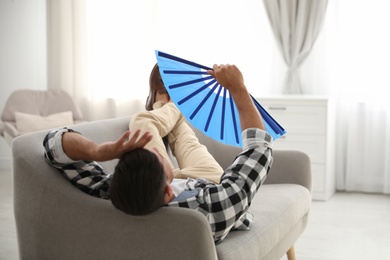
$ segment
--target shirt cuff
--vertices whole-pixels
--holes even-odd
[[[66,164],[70,163],[79,162],[74,160],[73,160],[67,156],[63,149],[62,142],[62,135],[67,132],[74,132],[74,131],[70,129],[62,128],[63,129],[58,129],[50,142],[50,149],[52,153],[53,158],[57,163]]]
[[[249,129],[245,129],[242,133],[243,150],[252,149],[258,147],[271,148],[273,139],[272,140],[272,136],[265,131],[257,128],[247,128]]]

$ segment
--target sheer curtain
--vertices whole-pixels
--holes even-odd
[[[314,1],[310,0],[264,0],[264,4],[278,45],[284,60],[288,67],[285,78],[283,92],[287,94],[302,94],[303,92],[300,80],[299,71],[300,65],[305,61],[313,46],[322,27],[326,11],[328,0],[318,0]]]
[[[386,36],[387,26],[390,22],[388,12],[390,5],[389,1],[373,0],[329,0],[323,28],[307,59],[300,67],[300,78],[305,94],[314,95],[327,95],[336,99],[337,106],[336,153],[336,186],[338,190],[381,193],[390,194],[390,107],[386,90],[390,84],[390,78],[388,74],[388,63],[390,59],[390,38]]]
[[[388,12],[390,5],[389,1],[373,0],[330,0],[328,6],[324,27],[317,45],[313,48],[313,52],[302,68],[302,80],[306,86],[310,86],[307,92],[311,94],[325,94],[335,97],[337,101],[337,158],[336,167],[337,189],[349,191],[374,192],[390,194],[390,108],[386,91],[390,84],[390,78],[387,71],[390,58],[390,38],[385,35],[390,19]]]
[[[132,53],[127,51],[136,40],[129,44],[129,35],[135,35],[140,34],[133,28],[127,29],[120,19],[130,14],[121,12],[117,5],[113,4],[111,9],[107,9],[110,19],[117,18],[119,26],[105,26],[104,20],[107,16],[100,13],[104,11],[101,5],[102,1],[76,0],[47,0],[48,61],[48,88],[60,88],[66,90],[76,101],[80,106],[85,118],[89,120],[126,116],[143,109],[144,100],[139,97],[147,95],[142,90],[147,90],[147,72],[140,76],[136,76],[139,71],[132,66],[127,65],[136,59],[131,55],[136,55],[140,50],[136,48]],[[122,61],[119,65],[112,57],[116,58]],[[123,33],[124,37],[118,39],[118,33]],[[128,80],[123,82],[123,78],[131,78],[132,81]],[[115,69],[115,73],[110,73],[110,69]],[[133,21],[129,20],[130,24],[138,24]],[[126,6],[126,2],[118,1]],[[144,61],[143,66],[147,67]],[[102,14],[98,18],[97,14]],[[99,35],[98,30],[102,30]]]
[[[128,115],[143,109],[148,90],[148,80],[150,71],[156,61],[154,52],[156,49],[211,66],[215,63],[233,63],[238,65],[244,74],[247,85],[254,96],[260,96],[269,93],[278,93],[278,79],[273,78],[274,70],[281,64],[273,57],[279,54],[271,39],[272,35],[262,3],[254,0],[246,0],[239,2],[232,0],[200,0],[195,2],[176,0],[159,1],[155,0],[134,1],[118,0],[47,0],[49,60],[49,87],[65,89],[77,99],[87,120],[91,120]]]
[[[390,155],[390,110],[388,106],[384,104],[367,102],[350,102],[349,107],[345,109],[342,117],[346,121],[340,126],[344,128],[343,134],[345,138],[344,142],[346,147],[345,152],[346,154],[344,162],[340,165],[343,169],[345,173],[340,183],[339,187],[348,191],[376,192],[390,194],[390,165],[389,161]]]

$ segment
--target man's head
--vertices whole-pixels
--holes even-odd
[[[116,166],[115,171],[111,180],[109,190],[112,203],[118,209],[128,214],[135,215],[145,215],[153,212],[171,200],[173,195],[168,180],[171,170],[167,168],[165,163],[157,151],[151,151],[144,149],[136,149],[123,155]]]

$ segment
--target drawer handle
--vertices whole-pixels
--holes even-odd
[[[273,106],[268,108],[270,109],[268,110],[285,110],[288,108],[281,106]]]

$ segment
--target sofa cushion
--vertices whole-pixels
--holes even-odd
[[[285,247],[282,251],[286,252],[295,241],[290,241],[291,237],[296,237],[296,235],[302,233],[306,225],[311,202],[311,195],[307,188],[294,184],[271,184],[262,186],[252,203],[249,211],[254,215],[254,223],[251,224],[251,229],[247,231],[234,231],[229,233],[224,242],[217,246],[218,259],[280,259],[283,255],[275,255],[274,248]],[[243,236],[243,232],[248,233]]]
[[[72,125],[73,123],[73,115],[71,110],[63,112],[52,114],[48,116],[42,116],[38,115],[19,112],[15,112],[16,127],[20,134],[35,131],[57,127]]]

